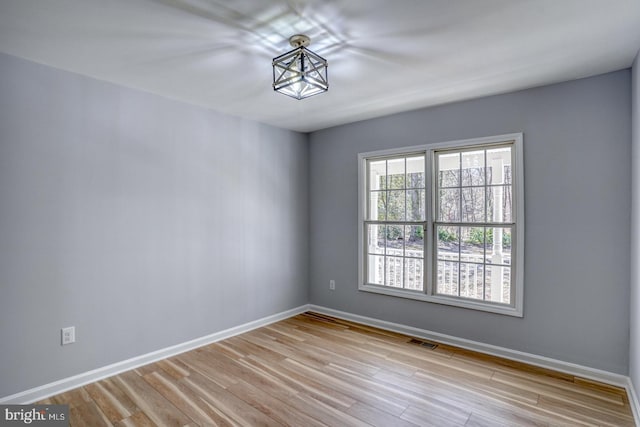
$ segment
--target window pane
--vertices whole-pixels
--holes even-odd
[[[484,150],[479,151],[463,152],[461,161],[462,163],[462,186],[481,186],[485,184],[485,177]]]
[[[437,154],[438,170],[438,187],[460,187],[460,153],[441,153]]]
[[[443,261],[437,261],[437,293],[448,295],[458,295],[458,268],[459,264],[457,262]]]
[[[423,260],[419,259],[405,258],[405,288],[413,290],[423,290]]]
[[[368,253],[373,254],[385,254],[385,236],[386,226],[382,225],[378,225],[368,224],[368,244],[367,249]]]
[[[402,225],[388,225],[386,228],[386,253],[389,255],[404,256],[404,230]]]
[[[484,272],[483,265],[471,263],[461,263],[459,267],[460,269],[460,296],[477,299],[483,299],[484,283]]]
[[[510,303],[511,286],[511,267],[495,266],[487,266],[486,276],[485,299],[492,302],[508,304]]]
[[[385,256],[373,255],[368,255],[367,276],[367,283],[373,284],[384,285]]]
[[[512,188],[509,184],[504,186],[493,186],[487,188],[487,222],[512,222]]]
[[[405,189],[405,161],[404,157],[399,159],[393,159],[387,161],[387,184],[389,189]]]
[[[386,160],[377,160],[375,161],[369,161],[369,190],[382,190],[386,189]]]
[[[484,256],[485,234],[485,229],[482,227],[461,227],[461,261],[483,263]]]
[[[504,184],[511,183],[511,147],[502,147],[498,148],[487,150],[487,163],[489,179],[488,184]]]
[[[424,230],[423,226],[405,226],[405,256],[410,257],[424,258]]]
[[[425,188],[425,179],[424,175],[425,163],[425,156],[417,156],[415,157],[408,157],[406,161],[406,174],[407,178],[406,187],[409,188]]]
[[[460,207],[460,189],[441,189],[439,191],[439,195],[438,206],[439,204],[438,220],[444,222],[460,222],[460,215],[459,211]]]
[[[392,221],[405,221],[405,190],[393,190],[387,192],[387,220]]]
[[[505,184],[512,184],[512,169],[511,165],[505,165],[504,172],[504,178]]]
[[[513,212],[512,205],[513,207],[512,201],[513,203],[512,196],[512,186],[504,186],[503,195],[503,205],[502,209],[503,213],[503,222],[513,222]]]
[[[406,209],[407,221],[423,221],[425,218],[425,190],[406,190]]]
[[[437,260],[459,260],[459,227],[437,226]]]
[[[485,188],[479,187],[481,188],[462,188],[462,222],[485,222]]]
[[[404,258],[400,257],[391,257],[387,256],[386,259],[386,273],[385,284],[386,286],[397,287],[401,288],[405,285],[403,284],[404,262]]]
[[[485,250],[487,264],[494,264],[511,265],[511,228],[493,227],[491,228],[487,228]]]
[[[371,191],[369,194],[369,220],[377,220],[382,221],[386,220],[387,200],[387,195],[385,191]]]

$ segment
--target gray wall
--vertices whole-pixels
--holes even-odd
[[[640,392],[640,53],[639,51],[632,68],[632,188],[631,249],[631,264],[630,333],[629,374],[637,392]]]
[[[631,149],[630,94],[630,71],[626,70],[592,78],[411,112],[342,126],[313,133],[310,140],[311,246],[310,298],[312,303],[357,314],[399,323],[623,374],[628,370],[629,286],[630,258],[629,253]],[[524,319],[362,292],[357,290],[357,152],[508,133],[524,132],[526,228]],[[328,279],[336,279],[336,291],[328,290]]]
[[[202,336],[308,303],[308,136],[238,119],[0,54],[0,397]],[[60,327],[73,325],[77,327],[77,344],[60,347]]]

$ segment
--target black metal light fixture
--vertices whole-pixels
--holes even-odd
[[[288,40],[294,49],[273,59],[272,63],[273,69],[273,87],[275,91],[297,99],[302,99],[328,91],[327,60],[306,48],[310,43],[310,38],[305,35],[294,35]]]

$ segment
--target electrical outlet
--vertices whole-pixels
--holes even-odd
[[[335,290],[335,280],[330,280],[329,283],[329,289],[331,290]]]
[[[61,331],[61,338],[62,340],[61,345],[66,345],[71,344],[75,342],[75,328],[73,325],[72,327],[62,328]]]

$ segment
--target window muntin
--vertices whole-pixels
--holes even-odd
[[[361,197],[360,282],[359,289],[367,291],[517,316],[522,316],[523,297],[523,238],[524,234],[522,184],[522,133],[434,144],[427,146],[360,154]]]

